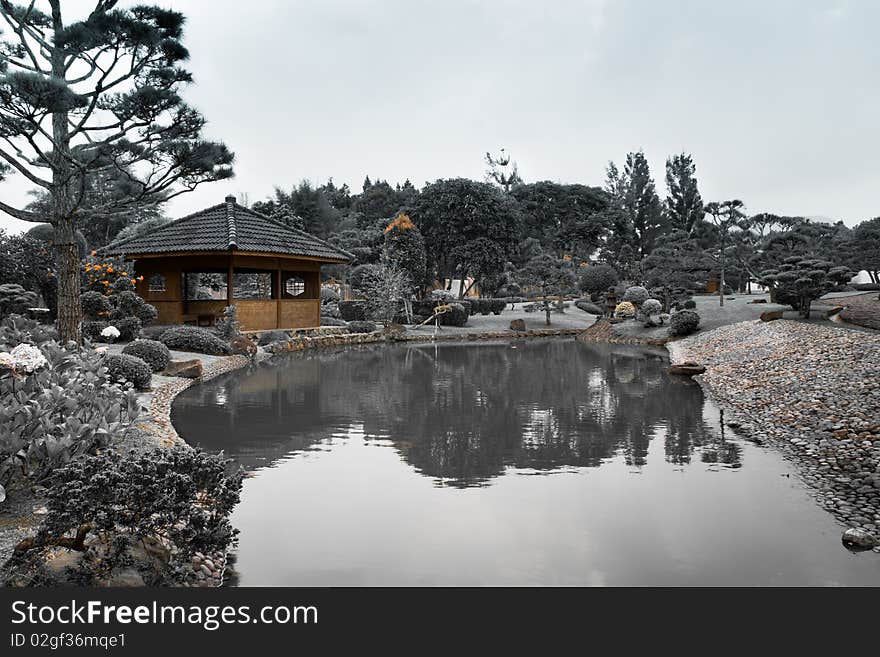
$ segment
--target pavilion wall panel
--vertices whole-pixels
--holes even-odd
[[[264,330],[277,328],[276,322],[277,316],[277,304],[276,300],[235,300],[237,318],[243,330]]]
[[[285,299],[280,301],[281,307],[280,315],[281,319],[279,328],[297,328],[316,327],[320,325],[320,300],[316,299]]]

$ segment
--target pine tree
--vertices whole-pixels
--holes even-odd
[[[116,0],[96,0],[86,18],[65,24],[59,0],[42,0],[49,13],[40,10],[35,1],[23,6],[0,0],[0,14],[12,31],[0,45],[0,131],[5,143],[0,149],[0,180],[13,171],[47,192],[51,200],[49,217],[0,202],[1,211],[23,221],[48,222],[54,225],[59,266],[58,327],[61,340],[81,341],[79,262],[75,240],[75,226],[91,175],[122,175],[124,188],[90,211],[100,213],[160,198],[171,198],[207,182],[231,177],[233,155],[223,144],[205,141],[200,134],[206,122],[200,113],[186,105],[179,94],[180,88],[191,81],[191,74],[180,66],[189,56],[181,42],[184,18],[179,12],[143,5],[116,10]]]
[[[666,210],[673,228],[692,235],[695,227],[703,218],[705,213],[701,196],[698,189],[696,174],[696,169],[691,156],[685,152],[666,159],[666,183],[668,194],[666,201]]]

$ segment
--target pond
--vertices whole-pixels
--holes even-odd
[[[723,428],[718,410],[692,381],[666,375],[664,352],[634,347],[584,344],[568,338],[505,343],[378,346],[302,353],[223,376],[183,392],[174,403],[172,419],[180,435],[191,444],[226,453],[251,472],[232,520],[241,531],[236,555],[239,584],[292,586],[387,585],[880,585],[880,560],[875,553],[852,554],[840,544],[841,527],[814,502],[789,465],[773,450],[746,441]]]

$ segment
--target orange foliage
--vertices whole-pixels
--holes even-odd
[[[403,231],[415,228],[415,225],[407,214],[401,213],[393,220],[389,224],[384,230],[385,235],[386,234],[395,229]]]

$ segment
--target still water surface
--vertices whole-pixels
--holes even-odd
[[[689,380],[665,375],[663,353],[634,347],[582,344],[570,339],[494,344],[407,345],[306,353],[227,375],[186,391],[175,400],[172,420],[184,440],[212,451],[222,450],[251,472],[232,520],[241,531],[236,567],[243,585],[880,585],[880,554],[852,554],[840,545],[841,527],[814,503],[789,466],[772,449],[756,446],[722,429],[718,411]]]

